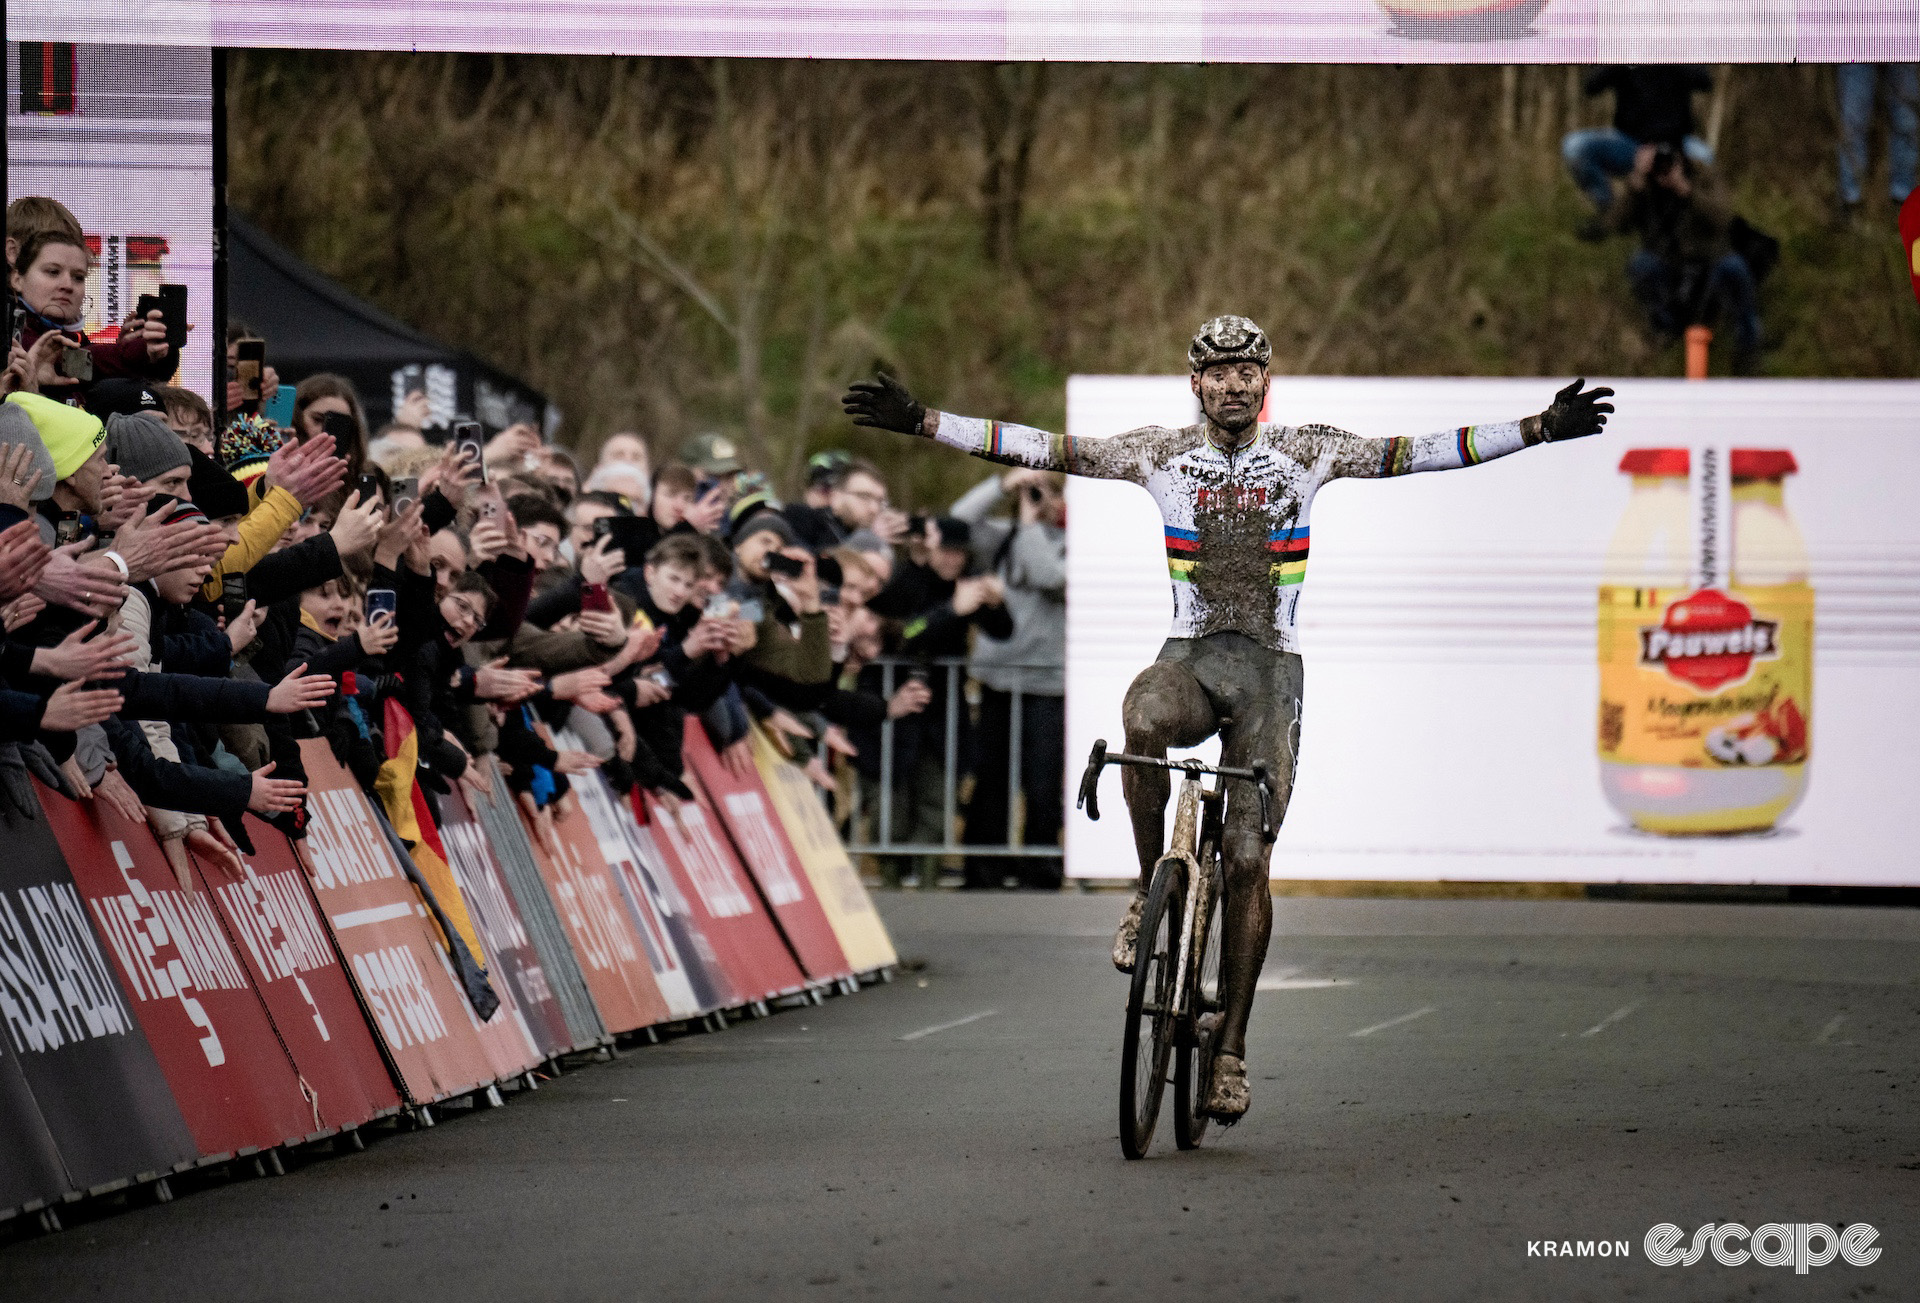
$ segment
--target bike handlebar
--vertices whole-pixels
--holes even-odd
[[[1247,768],[1211,765],[1194,758],[1172,759],[1107,752],[1106,740],[1100,739],[1094,743],[1080,786],[1076,808],[1084,808],[1092,821],[1100,818],[1097,791],[1098,780],[1106,764],[1152,768],[1184,772],[1194,781],[1206,773],[1253,783],[1259,795],[1261,828],[1264,840],[1270,843],[1275,839],[1278,830],[1271,818],[1273,779],[1267,766],[1260,761]]]

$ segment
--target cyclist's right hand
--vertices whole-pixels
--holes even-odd
[[[843,408],[855,425],[915,435],[922,435],[927,409],[897,380],[882,371],[874,381],[855,382],[843,397]]]

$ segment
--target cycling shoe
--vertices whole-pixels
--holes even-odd
[[[1131,973],[1135,965],[1139,931],[1146,901],[1145,894],[1136,893],[1133,898],[1116,934],[1112,952],[1113,965],[1121,972]]]
[[[1204,1111],[1208,1116],[1225,1125],[1236,1123],[1244,1116],[1250,1106],[1250,1095],[1244,1062],[1240,1056],[1221,1054],[1215,1056]]]

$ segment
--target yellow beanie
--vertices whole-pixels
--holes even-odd
[[[57,479],[67,479],[101,448],[105,438],[105,428],[101,421],[84,410],[68,406],[37,394],[18,392],[9,396],[6,401],[20,406],[28,414],[52,458]]]

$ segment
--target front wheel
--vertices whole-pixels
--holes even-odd
[[[1224,879],[1217,862],[1209,870],[1210,898],[1205,915],[1197,920],[1199,960],[1192,975],[1194,990],[1189,1006],[1193,1016],[1183,1020],[1174,1071],[1175,1137],[1179,1149],[1191,1149],[1200,1146],[1209,1122],[1203,1108],[1211,1083],[1214,1046],[1222,1005],[1221,980],[1224,908]],[[1212,860],[1204,853],[1203,864]]]
[[[1173,998],[1176,960],[1184,907],[1185,865],[1177,859],[1167,859],[1156,870],[1141,919],[1123,1036],[1120,1099],[1120,1136],[1125,1157],[1142,1159],[1151,1145],[1174,1045]]]

